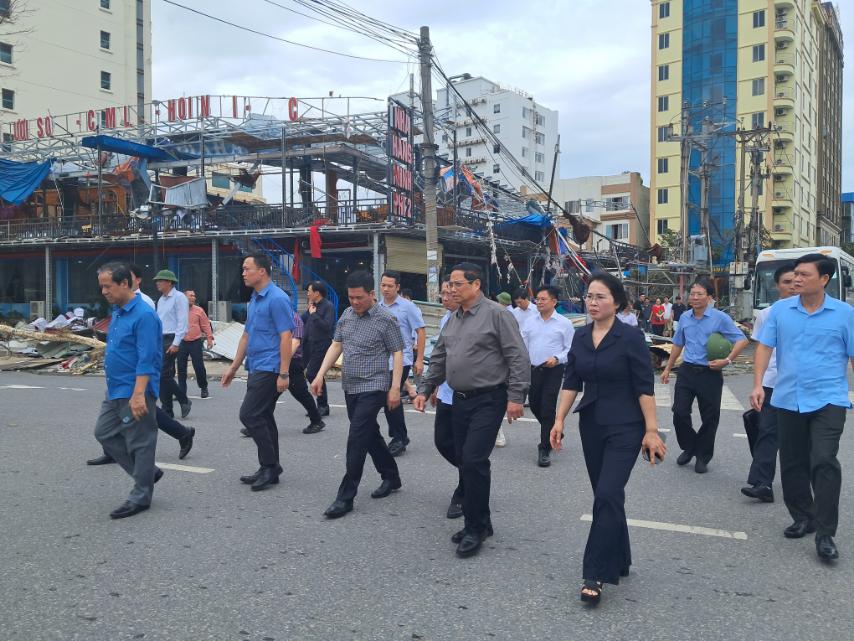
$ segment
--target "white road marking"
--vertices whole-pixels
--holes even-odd
[[[659,428],[658,431],[661,432],[666,433],[670,433],[672,429],[668,428]]]
[[[665,407],[670,408],[672,404],[669,385],[667,385],[656,383],[654,389],[656,404],[657,407]]]
[[[12,385],[8,385],[0,386],[0,389],[14,389],[18,390],[31,389],[45,389],[45,387],[38,386],[22,385],[14,384]]]
[[[733,437],[743,438],[747,438],[747,434],[741,433],[735,433],[734,432]]]
[[[207,474],[211,473],[215,470],[212,468],[189,466],[177,464],[173,464],[156,462],[157,467],[164,469],[202,474]]]
[[[744,411],[744,407],[737,397],[731,392],[725,384],[722,389],[721,406],[721,410],[731,410]]]
[[[732,532],[725,530],[680,524],[631,519],[627,519],[627,524],[631,526],[657,530],[694,534],[740,540],[748,540],[748,535],[744,532]],[[580,520],[588,522],[592,522],[592,515],[588,514],[583,514]]]
[[[83,388],[65,387],[59,387],[58,389],[62,390],[71,391],[76,391],[78,392],[87,391],[89,390]]]

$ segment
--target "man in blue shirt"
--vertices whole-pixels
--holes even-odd
[[[777,378],[770,404],[776,409],[779,434],[780,475],[785,504],[795,522],[783,531],[786,538],[800,538],[815,530],[817,554],[824,561],[837,559],[838,552],[832,537],[836,534],[841,483],[841,468],[836,456],[846,416],[846,409],[851,407],[848,395],[847,368],[850,358],[854,356],[854,309],[847,303],[828,296],[823,289],[835,272],[835,263],[820,253],[812,253],[796,259],[794,273],[796,295],[774,304],[761,332],[755,356],[754,387],[750,398],[753,409],[762,408],[765,393],[761,383],[772,352],[776,348]]]
[[[680,366],[674,392],[673,409],[673,421],[678,443],[683,451],[677,459],[677,464],[686,465],[696,456],[695,473],[707,473],[707,464],[713,458],[715,438],[720,416],[720,406],[723,384],[722,370],[734,360],[749,342],[729,316],[712,306],[713,287],[710,281],[700,278],[691,287],[689,293],[689,305],[692,313],[685,312],[680,318],[679,326],[673,338],[673,347],[667,364],[661,376],[662,383],[667,384],[671,370],[679,356],[684,352],[684,361]],[[719,333],[734,344],[727,358],[709,361],[707,357],[707,342],[712,333]],[[691,418],[692,404],[696,397],[702,422],[699,431],[694,431]]]
[[[101,291],[108,303],[115,306],[108,333],[105,360],[107,391],[95,428],[95,435],[107,455],[113,458],[134,480],[134,486],[126,502],[109,514],[113,519],[126,518],[148,509],[151,502],[154,484],[163,474],[155,465],[157,426],[155,415],[162,359],[161,323],[156,313],[134,294],[132,274],[125,264],[109,263],[98,269],[98,279]]]
[[[252,491],[260,491],[278,483],[282,470],[279,457],[278,430],[274,415],[277,400],[289,385],[289,371],[292,354],[293,312],[288,296],[271,281],[272,264],[269,257],[260,251],[247,256],[243,263],[243,279],[246,286],[254,290],[249,303],[245,329],[238,346],[235,358],[221,380],[223,386],[228,387],[245,357],[248,374],[246,394],[240,409],[240,420],[256,443],[260,467],[254,474],[241,476],[241,482],[251,485]]]
[[[423,373],[423,359],[426,334],[424,321],[420,310],[415,304],[400,295],[400,273],[395,271],[387,271],[382,274],[380,285],[382,298],[378,304],[397,319],[404,340],[402,381],[406,383],[411,369],[417,377]],[[388,446],[391,454],[396,457],[404,453],[409,442],[403,406],[398,404],[393,410],[385,406],[384,411],[389,427],[390,442]],[[389,364],[389,377],[394,367],[391,358]],[[413,335],[416,335],[415,346],[416,357],[413,352]]]

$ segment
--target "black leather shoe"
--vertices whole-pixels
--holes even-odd
[[[376,490],[371,493],[371,497],[376,499],[388,497],[392,492],[401,488],[402,484],[400,479],[392,480],[387,479],[382,481],[381,485]]]
[[[353,505],[352,501],[345,501],[336,499],[324,513],[324,516],[330,519],[334,519],[342,517],[353,509]]]
[[[251,486],[251,491],[261,491],[266,489],[271,486],[279,483],[279,478],[280,468],[277,466],[263,466],[255,480]]]
[[[323,430],[325,426],[325,421],[321,421],[317,423],[312,423],[301,431],[305,434],[314,434],[319,432]]]
[[[466,533],[466,529],[464,528],[454,534],[451,538],[452,543],[459,544],[464,537]],[[485,532],[485,536],[488,537],[493,536],[494,532],[491,524],[487,526]]]
[[[251,436],[247,428],[244,427],[240,429],[240,433],[243,437],[250,438]]]
[[[467,558],[475,555],[480,551],[483,541],[490,535],[485,531],[479,533],[473,532],[467,532],[462,538],[457,547],[456,552],[457,556],[461,558]]]
[[[86,461],[86,464],[92,466],[110,464],[115,463],[115,460],[110,456],[104,453],[103,455]]]
[[[209,393],[208,389],[203,389],[201,390],[200,391],[200,397],[203,399],[209,398]]]
[[[550,451],[544,448],[540,447],[539,450],[537,464],[540,467],[549,467],[551,463],[550,458]]]
[[[689,451],[683,451],[678,457],[676,461],[678,465],[683,466],[689,463],[693,457],[693,454]]]
[[[191,410],[192,405],[192,401],[188,399],[186,403],[180,403],[181,413],[181,417],[182,419],[186,418],[189,414]]]
[[[265,468],[264,466],[261,466],[256,472],[250,475],[241,476],[239,480],[243,483],[251,485],[256,481]],[[278,474],[283,474],[283,469],[281,466],[277,466]]]
[[[120,519],[129,517],[149,509],[149,505],[140,505],[127,501],[121,505],[121,506],[110,513],[110,518],[115,519]]]
[[[822,561],[831,561],[839,558],[838,551],[833,539],[830,535],[817,535],[815,539],[817,554]]]
[[[322,406],[318,405],[318,411],[321,417],[325,417],[329,416],[330,412],[330,409],[328,405],[324,405]]]
[[[164,471],[162,469],[158,467],[159,468],[155,468],[155,470],[153,478],[153,483],[155,484],[159,482],[164,475]]]
[[[195,434],[195,428],[189,427],[189,435],[179,440],[179,444],[180,448],[179,453],[179,459],[184,459],[193,447],[194,438]]]
[[[708,471],[708,467],[706,462],[699,458],[697,458],[695,462],[695,466],[694,468],[696,473],[700,474],[704,474]]]
[[[398,457],[402,455],[406,450],[406,445],[402,441],[396,440],[392,440],[388,446],[389,453],[394,457]]]
[[[794,523],[785,529],[783,533],[786,538],[795,539],[804,537],[805,535],[815,531],[815,526],[813,522],[809,521],[795,521]]]
[[[772,503],[774,502],[774,497],[772,488],[768,486],[756,485],[754,486],[748,486],[741,488],[741,493],[746,496],[752,498],[757,499],[763,502]]]
[[[455,497],[450,503],[446,515],[448,519],[454,519],[459,518],[463,516],[463,510],[461,502],[457,502]]]

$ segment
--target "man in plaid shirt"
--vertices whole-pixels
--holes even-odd
[[[350,425],[346,456],[346,471],[339,487],[337,498],[324,513],[328,518],[339,518],[351,511],[361,478],[366,458],[369,453],[382,479],[381,486],[371,494],[372,498],[383,498],[401,487],[400,475],[395,460],[390,453],[382,436],[377,421],[378,412],[386,404],[391,410],[400,405],[400,389],[403,366],[404,341],[396,318],[377,304],[374,300],[373,276],[369,272],[359,271],[350,274],[346,282],[350,307],[344,311],[337,324],[333,341],[312,384],[312,391],[318,395],[323,387],[324,374],[337,360],[343,351],[342,382]],[[389,356],[394,360],[390,378],[388,369]]]

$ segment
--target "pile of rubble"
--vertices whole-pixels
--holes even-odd
[[[105,347],[105,343],[91,336],[93,321],[90,325],[86,319],[81,324],[75,316],[75,321],[59,316],[69,322],[52,324],[41,318],[27,325],[21,322],[15,327],[0,324],[0,338],[6,358],[0,359],[0,370],[25,370],[49,368],[55,371],[62,371],[74,373],[84,373],[98,367],[102,361]],[[90,336],[80,335],[87,332]]]

